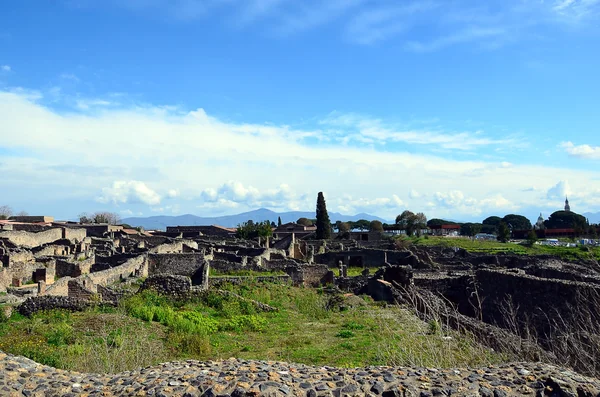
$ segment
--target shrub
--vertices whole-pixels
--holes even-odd
[[[206,335],[194,334],[178,332],[169,333],[169,340],[178,350],[187,354],[200,355],[206,356],[211,353],[211,347],[209,339]]]
[[[250,331],[255,332],[264,330],[267,325],[267,320],[261,317],[254,315],[240,315],[231,318],[223,324],[221,325],[220,329],[225,330],[238,331],[236,332],[246,331]]]
[[[344,330],[346,329],[339,331],[336,335],[336,337],[345,338],[350,338],[355,336],[353,332],[349,330]]]
[[[218,322],[210,317],[205,316],[200,313],[196,312],[184,312],[182,316],[185,320],[190,322],[195,325],[195,332],[205,335],[209,335],[218,331]]]
[[[70,345],[74,340],[74,334],[73,327],[68,324],[63,322],[63,323],[56,324],[45,334],[48,344],[55,346]]]
[[[356,322],[351,321],[346,323],[343,326],[344,329],[351,330],[361,330],[365,328],[365,326],[361,324],[356,323]]]

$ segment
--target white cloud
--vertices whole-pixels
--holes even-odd
[[[10,65],[0,65],[0,71],[6,72],[10,72],[12,70]]]
[[[344,114],[337,112],[332,112],[328,117],[320,121],[320,124],[326,127],[335,128],[337,133],[349,131],[353,134],[336,137],[338,140],[351,141],[382,144],[400,142],[411,144],[436,146],[443,149],[464,150],[472,150],[479,147],[488,146],[520,146],[524,143],[512,135],[501,139],[496,139],[486,136],[483,131],[449,133],[442,131],[418,130],[408,130],[389,125],[378,119],[369,118],[354,114]]]
[[[170,189],[167,193],[167,198],[176,198],[180,195],[179,194],[178,190],[174,189]]]
[[[481,214],[485,211],[489,212],[514,210],[520,207],[499,194],[484,197],[480,199],[465,196],[463,192],[459,190],[452,190],[447,192],[437,192],[433,194],[434,203],[433,201],[430,206],[434,210],[441,206],[454,211],[454,214],[465,214],[469,213],[472,215],[477,216]]]
[[[80,99],[76,100],[76,107],[81,110],[88,110],[93,107],[104,107],[112,105],[112,102],[100,99]]]
[[[422,195],[417,191],[413,189],[411,189],[409,194],[409,198],[414,199],[418,199],[422,197]]]
[[[153,190],[147,186],[144,182],[131,180],[133,181],[115,181],[111,187],[102,188],[102,194],[98,199],[99,202],[106,203],[111,202],[116,204],[123,203],[139,203],[139,202],[150,205],[155,205],[160,203],[161,199],[159,195]]]
[[[549,199],[559,199],[561,200],[572,193],[570,186],[568,181],[560,181],[552,187],[547,191],[546,196]]]
[[[80,82],[80,80],[75,74],[69,73],[64,73],[60,75],[60,77],[61,79],[69,81],[76,83]]]
[[[569,142],[562,142],[560,145],[570,156],[575,157],[587,159],[600,160],[600,146],[593,146],[586,144],[576,146],[572,142],[568,141]]]
[[[160,207],[161,197],[170,197],[169,203],[189,212],[198,208],[209,215],[222,209],[236,211],[252,209],[261,206],[284,210],[314,210],[317,191],[328,190],[328,208],[334,212],[343,207],[358,212],[369,212],[392,219],[400,208],[415,211],[431,211],[436,217],[467,218],[494,206],[545,205],[546,198],[539,191],[523,192],[535,182],[536,186],[554,186],[557,174],[568,180],[578,197],[590,197],[578,208],[595,210],[590,180],[597,178],[596,170],[573,170],[545,164],[507,164],[497,157],[494,161],[468,160],[447,156],[417,154],[401,149],[378,150],[372,147],[345,146],[334,140],[316,145],[297,136],[316,134],[319,130],[298,130],[290,126],[224,122],[202,111],[186,112],[178,108],[140,106],[127,109],[108,107],[101,112],[59,113],[41,104],[43,98],[39,92],[21,89],[10,92],[0,92],[0,117],[2,121],[3,149],[17,149],[26,155],[19,156],[0,155],[0,167],[6,200],[16,200],[24,179],[31,196],[53,195],[58,200],[95,198],[103,185],[101,200],[110,205],[137,203],[126,207],[139,212],[142,206]],[[413,188],[421,197],[409,193]],[[72,210],[75,214],[86,208]],[[170,190],[177,191],[175,198]]]

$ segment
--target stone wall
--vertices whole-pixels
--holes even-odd
[[[160,294],[175,297],[179,297],[186,296],[190,292],[192,284],[190,278],[186,276],[174,275],[167,275],[159,274],[157,275],[153,275],[147,278],[140,287],[140,291],[148,290],[152,290]]]
[[[0,231],[0,238],[5,239],[16,245],[28,248],[37,247],[41,245],[51,243],[62,238],[63,236],[61,228],[53,228],[48,230],[35,233],[36,232],[16,231]]]
[[[25,316],[30,316],[36,312],[57,309],[64,309],[72,311],[82,311],[89,307],[90,303],[84,300],[63,296],[38,296],[27,298],[22,304],[18,306],[18,312]]]
[[[81,275],[90,273],[93,258],[87,260],[74,262],[76,261],[59,258],[56,261],[56,276],[60,278],[66,276],[77,277]]]
[[[481,307],[480,314],[485,322],[498,325],[509,329],[516,318],[520,327],[533,326],[541,336],[550,336],[552,324],[560,315],[560,322],[566,326],[575,325],[578,320],[575,316],[581,313],[579,305],[584,305],[591,309],[589,314],[594,317],[593,321],[600,325],[600,313],[598,309],[600,304],[600,287],[593,284],[561,280],[552,280],[506,271],[484,269],[476,272],[476,293],[478,297],[476,305]],[[512,307],[512,315],[506,312]],[[477,311],[478,306],[472,310]]]
[[[367,267],[371,268],[384,266],[385,263],[407,265],[416,266],[417,258],[412,255],[412,253],[405,251],[398,251],[375,249],[352,249],[341,251],[329,252],[315,255],[315,262],[328,265],[330,267],[337,267],[340,260],[349,267]]]
[[[205,282],[205,275],[208,271],[208,263],[204,255],[200,253],[182,253],[178,254],[148,254],[148,275],[163,274],[167,274],[187,276],[191,278],[194,285],[198,285]]]
[[[157,254],[176,253],[180,253],[186,251],[187,248],[198,249],[198,243],[191,240],[179,240],[174,242],[161,244],[157,246],[150,249],[149,252]]]
[[[106,286],[122,279],[132,276],[143,277],[148,275],[148,263],[146,255],[141,255],[130,259],[118,266],[102,271],[93,273],[83,276],[85,279],[89,280],[94,284],[102,285]]]
[[[225,284],[240,284],[249,281],[261,282],[282,283],[287,283],[291,282],[291,277],[288,275],[281,275],[279,276],[233,276],[213,277],[209,277],[208,285],[212,287],[217,287],[221,286]]]
[[[82,281],[78,279],[72,279],[68,281],[68,297],[75,298],[85,300],[89,300],[96,292],[92,288],[88,288],[82,284]]]
[[[85,229],[81,228],[64,228],[62,229],[63,233],[63,239],[67,239],[71,241],[72,242],[83,242],[87,235],[87,231]]]

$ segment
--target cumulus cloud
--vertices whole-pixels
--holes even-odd
[[[241,205],[245,205],[249,207],[264,207],[262,206],[276,207],[280,206],[284,203],[294,202],[298,200],[296,193],[286,184],[282,184],[276,188],[266,189],[262,191],[252,186],[246,186],[242,183],[238,181],[229,181],[216,188],[213,187],[204,189],[200,195],[204,203],[200,208],[211,208],[210,203],[216,203],[231,208],[237,207]]]
[[[139,181],[115,181],[111,187],[106,187],[102,189],[102,194],[98,199],[99,202],[106,203],[111,202],[116,204],[123,203],[142,203],[150,205],[154,205],[159,204],[161,200],[160,196],[143,182]]]
[[[546,196],[549,199],[563,199],[571,193],[571,189],[568,181],[560,181],[548,190]]]
[[[10,65],[0,65],[0,71],[6,72],[10,72],[12,69]]]
[[[100,199],[107,204],[137,203],[138,207],[130,206],[133,211],[143,211],[149,206],[158,207],[164,196],[188,212],[199,211],[208,216],[222,207],[234,211],[251,209],[261,206],[285,210],[313,210],[317,192],[327,189],[328,209],[335,211],[343,207],[356,212],[371,212],[391,219],[403,207],[416,211],[433,211],[436,215],[457,218],[474,214],[474,208],[481,211],[499,193],[511,203],[536,202],[540,192],[523,193],[534,181],[538,187],[556,185],[556,175],[564,175],[581,197],[592,189],[589,182],[598,176],[595,170],[572,170],[549,165],[505,164],[502,160],[484,161],[484,157],[450,156],[417,153],[397,147],[384,150],[362,146],[346,146],[335,140],[318,144],[304,137],[314,137],[324,127],[299,129],[285,125],[224,122],[201,109],[191,112],[168,106],[137,106],[129,108],[106,107],[100,112],[59,112],[43,104],[43,94],[34,90],[17,89],[0,93],[0,117],[3,134],[2,148],[26,153],[21,156],[0,155],[0,167],[7,200],[16,200],[16,192],[23,189],[22,180],[28,180],[27,190],[33,195],[52,194],[60,200],[75,196],[92,200],[98,196],[98,186],[104,186]],[[345,194],[351,197],[346,203],[342,199]],[[422,196],[410,194],[410,188]]]
[[[518,206],[501,195],[497,194],[479,199],[472,197],[467,197],[461,190],[453,190],[446,192],[437,192],[433,194],[433,202],[430,203],[430,208],[435,209],[441,206],[461,214],[469,213],[473,215],[479,215],[485,211],[489,211],[493,212],[497,210],[513,210],[518,208]]]
[[[593,146],[586,144],[579,145],[575,145],[569,141],[567,142],[562,142],[560,145],[570,156],[575,157],[587,159],[600,160],[600,146]]]

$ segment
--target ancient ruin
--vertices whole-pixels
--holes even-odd
[[[326,286],[354,294],[368,294],[376,300],[406,304],[415,309],[422,319],[442,321],[445,326],[468,331],[481,342],[499,351],[516,352],[532,361],[562,362],[576,341],[564,341],[564,345],[556,349],[557,336],[585,323],[588,331],[600,323],[600,267],[596,262],[574,263],[551,257],[473,254],[460,249],[412,247],[398,248],[392,241],[374,233],[347,239],[315,240],[313,232],[303,230],[297,235],[293,227],[270,238],[247,240],[236,239],[229,231],[212,227],[169,228],[166,232],[143,232],[118,226],[57,223],[45,217],[33,221],[5,223],[0,231],[0,291],[5,293],[0,298],[6,310],[17,310],[27,317],[39,310],[55,308],[83,310],[91,303],[115,304],[120,298],[119,283],[134,279],[147,278],[141,289],[150,288],[162,293],[177,296],[199,293],[225,282],[238,282],[246,276],[226,275],[239,271],[254,271],[258,280],[278,281],[311,287]],[[600,353],[592,348],[586,357],[569,357],[568,365],[580,371],[600,371]],[[348,270],[358,268],[360,275],[348,276]],[[542,391],[549,384],[535,380]],[[211,278],[211,270],[225,276]],[[535,331],[535,344],[529,337]],[[597,395],[586,390],[583,395]]]

